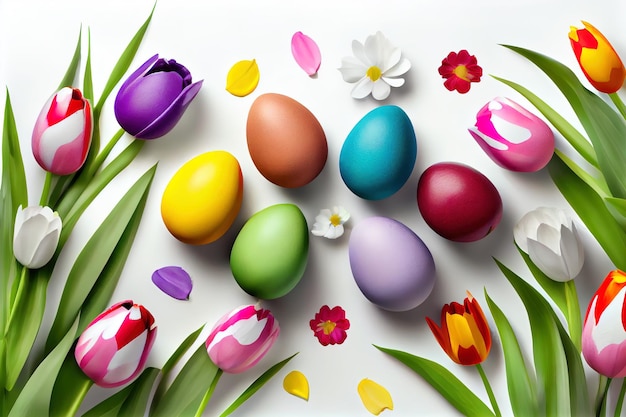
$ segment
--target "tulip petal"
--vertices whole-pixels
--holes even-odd
[[[193,285],[190,275],[182,268],[178,266],[167,266],[154,271],[152,275],[152,281],[161,291],[174,298],[181,300],[187,300],[192,289]]]
[[[360,381],[357,388],[358,393],[364,405],[371,414],[378,415],[386,409],[393,410],[393,402],[390,394],[383,386],[367,378]]]
[[[227,75],[226,90],[233,95],[238,97],[242,97],[246,96],[255,90],[259,82],[260,76],[259,68],[255,59],[250,60],[243,60],[236,63],[231,67]]]
[[[562,257],[555,253],[548,247],[537,241],[529,239],[528,244],[529,256],[535,265],[545,274],[550,278],[556,281],[564,282],[573,279],[568,274]]]
[[[291,45],[291,51],[298,65],[310,76],[316,74],[321,64],[321,54],[318,45],[308,36],[301,32],[297,32],[292,36]]]
[[[307,379],[305,375],[299,371],[295,370],[288,373],[285,377],[283,381],[283,387],[286,392],[290,394],[305,400],[308,401],[309,397],[309,384]]]
[[[37,248],[28,267],[32,269],[40,268],[46,265],[52,258],[56,250],[59,240],[60,234],[60,230],[53,230],[44,237]]]

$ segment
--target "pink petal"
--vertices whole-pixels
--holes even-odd
[[[309,37],[301,32],[296,32],[293,36],[291,42],[291,48],[294,58],[300,67],[310,76],[316,74],[321,64],[321,54],[318,45]]]

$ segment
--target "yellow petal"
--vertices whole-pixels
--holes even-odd
[[[308,381],[304,374],[299,371],[295,370],[286,375],[283,381],[283,389],[290,394],[308,401],[309,397],[309,386]]]
[[[243,60],[236,63],[232,66],[227,75],[226,90],[232,94],[239,97],[243,97],[251,93],[257,87],[260,76],[259,69],[255,59],[251,60]]]
[[[368,411],[375,415],[378,415],[386,409],[393,410],[393,404],[391,396],[387,390],[377,383],[369,379],[365,378],[358,383],[358,392],[361,399]]]

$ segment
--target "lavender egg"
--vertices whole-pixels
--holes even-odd
[[[435,264],[431,252],[420,238],[409,228],[399,221],[389,218],[376,216],[365,219],[356,224],[351,233],[349,243],[349,260],[353,276],[357,285],[365,297],[380,308],[391,311],[408,311],[418,306],[425,301],[433,289],[436,277]]]

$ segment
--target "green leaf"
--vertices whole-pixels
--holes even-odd
[[[148,414],[152,417],[165,417],[189,415],[184,413],[190,411],[195,412],[198,408],[205,394],[211,385],[218,372],[218,367],[210,360],[205,347],[202,343],[185,364],[163,396],[156,407]]]
[[[553,318],[554,313],[547,302],[537,291],[521,278],[497,260],[497,265],[518,294],[524,304],[529,321],[532,336],[533,352],[535,368],[538,380],[538,399],[540,407],[548,416],[566,416],[573,415],[570,411],[570,398],[568,364],[557,323]]]
[[[523,96],[540,111],[555,128],[585,160],[595,167],[598,167],[597,157],[593,148],[587,139],[572,125],[564,118],[545,102],[533,93],[524,87],[512,81],[493,76],[497,80],[511,87]]]
[[[71,417],[76,414],[85,396],[93,384],[90,378],[81,370],[76,361],[74,354],[74,349],[70,349],[65,358],[57,376],[49,403],[50,415],[57,417]],[[74,334],[79,334],[80,330],[76,329]]]
[[[54,349],[37,368],[33,373],[24,387],[9,413],[9,417],[33,416],[42,417],[47,417],[49,414],[49,405],[54,383],[60,368],[75,339],[77,321],[76,321]]]
[[[219,416],[221,417],[225,417],[231,414],[240,406],[251,397],[277,373],[294,357],[299,353],[295,353],[289,357],[279,362],[268,369],[258,378]]]
[[[549,277],[535,265],[528,255],[516,245],[515,246],[529,269],[536,280],[561,311],[566,319],[568,324],[568,328],[570,332],[571,338],[575,343],[579,352],[582,340],[582,321],[581,312],[574,280],[566,282],[559,282],[554,280]]]
[[[451,372],[441,365],[433,361],[401,351],[380,347],[375,345],[376,348],[400,361],[402,363],[407,366],[423,378],[444,397],[447,401],[465,416],[476,417],[494,416],[492,410]]]
[[[126,228],[120,238],[104,268],[83,304],[81,311],[79,327],[79,331],[83,331],[90,322],[110,305],[112,296],[117,286],[134,241],[138,229],[140,224],[147,199],[149,189],[147,187]],[[155,165],[149,175],[153,177]]]
[[[120,200],[87,242],[75,261],[69,273],[46,344],[46,351],[51,350],[65,333],[78,314],[98,278],[103,272],[120,241],[138,207],[144,199],[149,188],[157,166],[153,167],[143,174]]]
[[[99,115],[106,100],[113,89],[121,79],[130,66],[142,41],[144,35],[147,30],[156,6],[156,1],[148,17],[141,27],[138,30],[118,60],[111,73],[106,83],[102,94],[98,102],[95,107],[96,114]]]
[[[522,417],[539,415],[534,374],[530,376],[519,343],[511,325],[506,316],[493,300],[489,296],[485,289],[485,297],[499,334],[502,346],[505,365],[508,392],[512,410],[515,416]]]
[[[12,202],[11,211],[14,215],[17,211],[17,208],[21,205],[25,208],[28,204],[28,197],[26,177],[21,152],[19,139],[9,93],[7,88],[6,95],[3,130],[2,159],[3,174],[2,179],[3,188],[7,187],[2,193],[10,192]]]
[[[596,239],[607,255],[617,268],[626,270],[626,259],[624,255],[626,251],[626,233],[611,214],[602,198],[573,172],[556,154],[548,165],[548,169],[554,183]]]
[[[191,347],[200,334],[204,327],[204,324],[200,328],[188,335],[166,362],[161,371],[162,376],[153,397],[151,404],[151,410],[156,408],[161,400],[166,388],[166,384],[169,378],[169,375],[173,368],[179,361],[182,357]]]
[[[93,86],[92,72],[91,61],[91,41],[90,30],[88,27],[87,58],[85,68],[83,86],[83,96],[88,99],[91,105],[93,106],[94,95]]]
[[[150,392],[159,374],[159,368],[150,367],[145,369],[137,379],[119,391],[93,407],[85,413],[82,417],[107,417],[128,416],[128,417],[144,415],[149,397]]]
[[[65,87],[69,87],[73,86],[81,56],[81,46],[82,28],[82,24],[79,30],[79,35],[72,59],[60,84],[59,85],[59,89]]]
[[[595,177],[585,170],[565,154],[557,149],[555,149],[555,153],[573,172],[575,174],[599,195],[605,197],[610,195],[610,191],[601,173],[598,171],[599,178]]]
[[[552,80],[565,96],[587,133],[596,153],[599,168],[603,175],[613,196],[626,199],[626,148],[623,143],[626,133],[626,122],[619,113],[597,95],[586,89],[576,76],[568,67],[553,59],[533,51],[526,49],[508,45],[504,46],[523,56],[532,62],[544,72]]]

